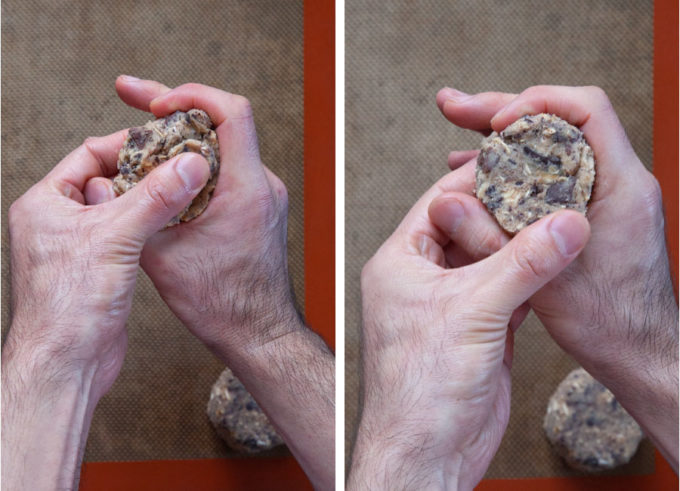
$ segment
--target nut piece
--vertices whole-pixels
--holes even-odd
[[[476,194],[506,231],[513,234],[546,215],[560,209],[569,208],[585,214],[595,176],[594,153],[580,130],[554,115],[539,114],[534,116],[525,116],[511,124],[499,134],[495,132],[483,140],[476,167]]]
[[[642,430],[632,417],[618,403],[611,392],[581,368],[571,372],[558,387],[549,402],[544,420],[544,429],[548,439],[559,455],[573,468],[587,472],[596,472],[615,468],[629,462],[636,451],[643,436]]]
[[[131,189],[152,170],[157,166],[182,152],[194,152],[203,155],[210,164],[210,178],[205,186],[189,205],[165,226],[168,227],[191,220],[201,214],[207,206],[216,185],[220,165],[218,140],[209,116],[203,111],[198,109],[192,109],[187,112],[178,111],[166,117],[151,121],[140,127],[131,128],[123,147],[119,153],[117,166],[120,172],[113,180],[113,188],[119,196]]]
[[[271,449],[284,443],[273,427],[264,413],[242,384],[233,374],[230,369],[226,368],[219,377],[212,388],[207,408],[207,414],[220,437],[233,449],[244,453],[251,454]]]

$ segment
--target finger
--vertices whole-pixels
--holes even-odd
[[[462,166],[471,160],[476,159],[478,154],[479,154],[479,150],[465,150],[463,151],[453,151],[449,153],[448,158],[448,165],[451,170],[454,170]]]
[[[501,131],[511,123],[525,115],[544,113],[554,114],[574,125],[580,127],[594,151],[596,158],[609,154],[617,161],[638,161],[634,159],[627,159],[619,152],[633,152],[624,130],[608,98],[601,88],[592,87],[535,86],[526,90],[495,115],[490,123],[495,131]]]
[[[404,245],[407,252],[419,255],[430,247],[432,241],[442,247],[449,242],[449,238],[433,225],[428,215],[428,207],[432,200],[438,195],[449,192],[473,193],[475,180],[474,161],[470,162],[443,177],[422,196],[409,211],[389,240],[395,240]]]
[[[489,214],[485,206],[475,197],[462,193],[445,193],[435,198],[430,205],[428,210],[430,221],[448,236],[459,248],[475,261],[483,259],[495,253],[511,240],[498,225],[494,218]]]
[[[185,111],[194,108],[205,110],[215,125],[220,147],[221,168],[220,173],[226,174],[226,178],[218,180],[216,192],[227,187],[238,187],[251,184],[253,180],[263,180],[265,176],[260,159],[256,131],[251,106],[246,98],[207,86],[192,83],[180,86],[151,101],[150,108],[157,117],[164,116],[178,110]]]
[[[144,111],[150,112],[149,105],[152,100],[172,90],[161,83],[151,80],[145,80],[126,75],[121,75],[116,79],[115,86],[117,92],[122,101],[131,106]]]
[[[437,104],[444,117],[457,126],[486,133],[491,130],[491,119],[499,110],[511,102],[517,95],[498,92],[487,92],[470,95],[451,88],[444,88],[439,91],[436,97]]]
[[[86,183],[84,193],[85,204],[90,205],[96,205],[110,201],[116,198],[116,194],[113,188],[112,180],[101,177],[96,177],[91,179]]]
[[[475,291],[479,292],[479,301],[483,302],[488,309],[501,315],[508,315],[529,299],[534,293],[563,270],[578,255],[585,245],[590,235],[590,227],[585,217],[579,213],[571,210],[563,210],[552,214],[525,228],[498,252],[483,260],[468,266],[469,276],[478,283]]]
[[[85,142],[73,151],[54,167],[47,177],[56,182],[70,186],[81,192],[84,188],[86,182],[95,177],[106,177],[114,175],[117,171],[116,165],[119,152],[127,135],[127,128],[107,136],[86,138]],[[65,190],[64,186],[58,187]]]
[[[187,206],[205,185],[210,175],[209,164],[201,155],[191,152],[185,152],[157,167],[135,186],[120,197],[104,205],[112,208],[112,226],[122,235],[141,243],[163,227],[183,209]]]

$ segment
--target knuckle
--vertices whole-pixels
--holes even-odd
[[[546,85],[535,85],[537,86],[532,86],[524,90],[522,94],[524,96],[532,96],[541,95],[548,90],[549,90],[550,86]]]
[[[231,105],[233,115],[235,118],[244,119],[252,117],[252,106],[250,102],[246,97],[239,95],[232,95],[230,103]]]
[[[502,239],[498,232],[492,229],[485,229],[482,233],[475,251],[475,255],[479,257],[485,257],[493,254],[502,248]]]
[[[194,82],[190,82],[188,83],[183,84],[177,88],[183,90],[181,91],[191,92],[195,92],[199,90],[203,87],[202,85]]]
[[[546,247],[540,244],[535,240],[525,240],[517,247],[513,248],[511,258],[518,272],[526,279],[530,281],[537,278],[544,278],[550,271],[550,254],[546,254]]]
[[[591,96],[592,97],[596,99],[602,100],[606,100],[608,101],[609,99],[605,91],[601,87],[594,85],[589,85],[591,86],[586,86],[585,88]]]
[[[599,107],[604,110],[609,110],[613,111],[613,107],[609,98],[605,91],[599,86],[592,85],[584,87],[584,88],[589,98]]]
[[[648,173],[647,177],[644,181],[641,188],[642,197],[641,201],[642,207],[646,217],[652,221],[654,225],[663,224],[664,219],[663,214],[663,202],[662,191],[658,180],[652,175]]]
[[[157,208],[165,210],[169,210],[172,206],[168,190],[168,185],[160,179],[154,176],[148,176],[147,178],[148,182],[145,188],[147,199],[151,206]]]

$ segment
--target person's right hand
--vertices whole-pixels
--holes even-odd
[[[487,133],[492,130],[499,131],[526,114],[552,113],[581,128],[594,151],[597,175],[587,216],[592,228],[592,236],[586,248],[574,262],[530,299],[530,304],[553,338],[588,371],[613,391],[619,401],[639,422],[677,470],[678,396],[678,308],[674,295],[665,242],[663,213],[660,189],[656,179],[644,167],[635,153],[606,95],[599,88],[542,86],[529,88],[521,94],[485,93],[470,95],[451,89],[442,89],[437,96],[438,106],[448,120],[459,126]],[[467,210],[458,231],[460,247],[492,253],[509,241],[482,203],[467,196],[461,200]],[[452,209],[444,198],[431,207],[432,221],[446,231],[450,227]]]

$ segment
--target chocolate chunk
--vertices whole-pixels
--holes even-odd
[[[533,150],[525,145],[523,148],[523,152],[528,156],[538,161],[547,166],[551,164],[558,166],[561,166],[562,162],[560,158],[556,156],[546,156],[539,153]]]
[[[135,146],[141,149],[144,145],[149,137],[153,131],[140,127],[136,127],[130,129],[128,134],[129,138],[133,141]]]
[[[545,201],[550,204],[561,203],[569,203],[572,199],[572,194],[576,180],[572,177],[567,178],[567,179],[553,183],[546,192]]]

